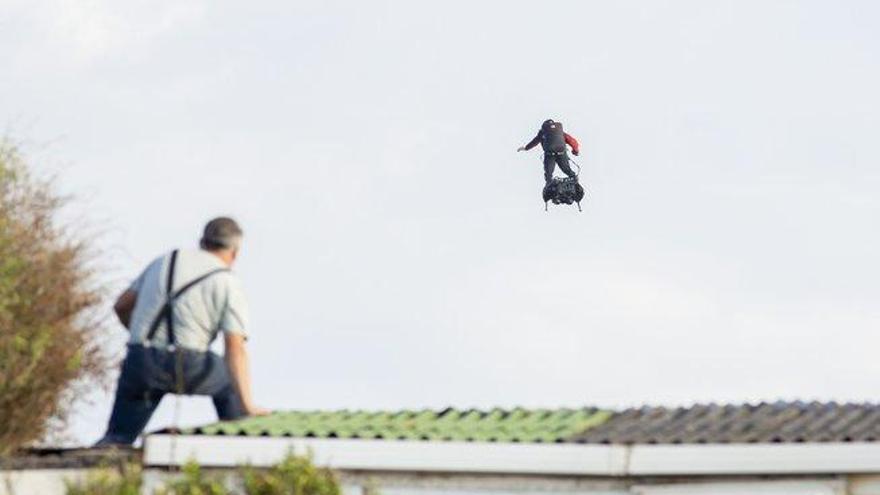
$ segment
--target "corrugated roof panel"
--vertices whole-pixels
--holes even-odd
[[[710,404],[676,408],[656,407],[633,408],[615,412],[593,408],[460,410],[380,411],[305,411],[281,412],[265,417],[215,424],[193,429],[187,433],[207,435],[279,436],[325,438],[353,438],[399,440],[548,443],[567,442],[602,444],[800,443],[805,442],[874,442],[880,440],[880,405],[790,402],[735,405]]]
[[[880,406],[872,404],[846,404],[810,402],[774,402],[769,403],[734,405],[697,405],[685,408],[648,407],[628,409],[615,414],[606,421],[575,436],[574,441],[585,443],[644,444],[695,444],[836,442],[873,442],[880,438]]]
[[[612,415],[608,411],[589,409],[533,410],[518,408],[513,410],[493,409],[488,411],[447,409],[440,411],[429,410],[413,411],[302,411],[280,412],[264,417],[248,418],[236,421],[218,423],[188,430],[187,434],[289,437],[351,438],[407,440],[498,442],[560,442],[608,419]]]

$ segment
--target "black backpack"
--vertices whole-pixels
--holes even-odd
[[[541,142],[543,150],[547,152],[559,153],[566,151],[565,135],[563,129],[562,123],[548,120],[542,124],[541,131]]]

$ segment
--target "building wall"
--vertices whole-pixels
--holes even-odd
[[[880,475],[856,475],[845,477],[826,476],[787,478],[714,478],[710,477],[638,479],[626,478],[577,478],[561,476],[524,476],[466,475],[454,473],[436,473],[340,472],[345,495],[368,495],[375,490],[384,495],[546,495],[556,493],[566,495],[880,495]],[[65,495],[65,480],[80,481],[86,479],[89,469],[24,469],[0,471],[0,495]],[[144,493],[148,494],[177,474],[161,469],[152,468],[144,471]],[[221,470],[231,488],[239,482],[233,470]]]
[[[632,493],[639,495],[786,495],[790,494],[805,495],[847,495],[847,484],[845,479],[827,480],[755,480],[733,481],[703,481],[686,483],[670,484],[637,485],[632,488]]]
[[[847,480],[848,495],[880,495],[880,475],[855,475],[849,477]]]
[[[397,473],[391,472],[343,471],[339,473],[345,495],[369,495],[377,492],[382,495],[547,495],[551,494],[570,495],[805,495],[880,495],[880,477],[845,477],[827,476],[715,478],[711,477],[619,478],[597,477],[482,475],[451,473]],[[151,489],[158,487],[172,475],[162,469],[148,469],[145,473],[145,482]],[[227,471],[229,486],[236,486],[234,471]]]
[[[698,477],[666,478],[583,478],[559,476],[499,476],[447,475],[425,474],[421,475],[382,473],[342,473],[347,485],[364,486],[374,486],[384,495],[489,495],[512,494],[531,495],[556,493],[566,495],[715,495],[880,495],[880,492],[868,493],[866,487],[880,488],[880,481],[876,484],[862,482],[858,486],[864,488],[857,492],[847,491],[851,484],[847,478],[830,476],[786,478],[749,477],[725,478]]]
[[[85,480],[89,469],[23,469],[21,470],[12,470],[0,471],[0,495],[65,495],[66,488],[65,481],[78,482]]]

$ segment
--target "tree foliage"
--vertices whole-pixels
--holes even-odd
[[[8,454],[21,447],[44,437],[53,425],[62,424],[79,395],[103,376],[107,364],[97,343],[100,327],[94,310],[100,302],[100,292],[95,283],[88,244],[75,233],[59,225],[58,215],[64,201],[47,182],[35,179],[30,175],[18,150],[5,141],[0,141],[0,456]]]
[[[221,480],[214,476],[206,475],[197,463],[193,462],[189,462],[182,468],[183,476],[168,483],[164,488],[157,490],[156,495],[229,495],[229,491],[226,486]]]
[[[78,482],[67,481],[66,495],[141,495],[142,475],[140,466],[133,464],[123,464],[116,467],[105,467],[89,472],[85,480]]]
[[[267,469],[244,467],[228,474],[238,474],[232,478],[219,473],[207,473],[195,462],[186,463],[180,474],[153,491],[153,495],[341,495],[342,491],[334,473],[328,469],[316,467],[310,458],[290,455],[278,464]],[[146,491],[142,484],[142,474],[139,466],[122,464],[114,467],[104,467],[90,474],[87,479],[78,483],[67,483],[67,495],[133,495]],[[370,493],[378,493],[375,489]]]
[[[249,495],[341,495],[341,489],[334,473],[328,469],[316,467],[308,457],[289,456],[280,463],[267,470],[245,469],[243,473],[245,492]]]

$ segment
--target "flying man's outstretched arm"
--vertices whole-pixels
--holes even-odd
[[[529,150],[533,148],[539,144],[541,140],[541,131],[539,131],[537,135],[527,144],[524,146],[519,148],[518,151],[525,151]]]

